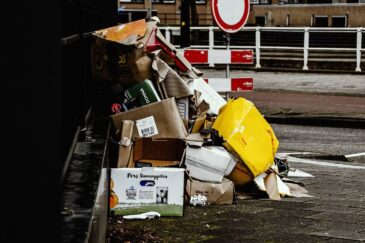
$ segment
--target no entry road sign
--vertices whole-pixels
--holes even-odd
[[[212,13],[215,20],[219,27],[224,31],[228,33],[234,33],[239,31],[245,25],[249,15],[250,8],[250,4],[249,0],[212,0],[211,5]]]

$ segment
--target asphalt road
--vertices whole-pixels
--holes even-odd
[[[117,226],[130,232],[138,232],[138,235],[124,233],[124,241],[132,241],[143,235],[146,242],[293,242],[360,242],[365,241],[365,181],[363,177],[365,170],[365,158],[363,157],[355,162],[345,161],[311,159],[295,157],[293,154],[288,160],[291,167],[311,174],[315,177],[305,178],[291,178],[304,184],[304,188],[314,197],[300,198],[285,197],[280,201],[273,201],[263,197],[256,197],[249,199],[238,199],[237,204],[200,207],[185,205],[184,217],[178,218],[163,217],[159,219],[140,221],[126,221],[116,215],[108,226],[112,228]],[[318,127],[271,124],[280,142],[279,153],[288,152],[305,152],[340,155],[365,152],[365,130],[358,129]],[[240,195],[240,188],[236,188],[236,192]]]
[[[365,130],[363,129],[340,128],[328,127],[306,126],[272,124],[272,127],[280,143],[279,150],[284,151],[292,151],[307,152],[320,153],[332,155],[344,155],[365,152]]]
[[[211,242],[356,242],[365,242],[365,181],[363,176],[365,172],[365,159],[362,155],[355,160],[336,159],[338,155],[345,155],[365,152],[365,129],[341,128],[336,127],[271,124],[279,141],[279,153],[307,152],[318,153],[325,156],[314,158],[306,154],[287,156],[291,167],[311,174],[315,177],[294,179],[302,184],[313,197],[305,198],[284,198],[280,201],[273,201],[263,197],[256,197],[249,199],[239,199],[237,204],[200,207],[185,205],[184,218],[165,218],[143,221],[125,221],[121,218],[114,218],[114,223],[133,232],[145,232],[147,236],[155,242],[159,239],[164,242],[196,242],[200,241]],[[264,116],[287,118],[291,117],[304,118],[314,118],[329,117],[334,119],[343,118],[358,119],[361,126],[365,118],[365,84],[363,75],[257,72],[243,72],[235,70],[231,72],[231,77],[250,76],[254,78],[255,91],[243,93],[242,96],[252,101]],[[202,70],[205,77],[224,77],[224,70]],[[125,235],[124,241],[133,241],[142,234],[136,235]]]

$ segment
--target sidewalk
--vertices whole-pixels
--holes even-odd
[[[254,91],[282,91],[291,92],[329,94],[337,95],[360,96],[365,96],[365,75],[359,74],[328,74],[320,73],[288,72],[278,72],[248,71],[230,70],[230,77],[253,77],[254,81]],[[203,77],[209,78],[218,77],[225,77],[227,71],[216,69],[198,69],[203,72]]]
[[[230,77],[253,77],[254,83],[254,91],[231,94],[232,95],[242,96],[252,101],[261,112],[264,115],[269,118],[302,118],[313,119],[344,119],[361,120],[365,119],[365,75],[349,74],[341,74],[305,73],[301,72],[297,73],[289,72],[268,72],[242,71],[232,70]],[[203,77],[207,78],[218,77],[225,77],[225,70],[205,69],[200,69],[203,73]]]

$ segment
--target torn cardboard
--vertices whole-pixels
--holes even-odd
[[[213,204],[224,205],[233,203],[234,195],[234,183],[226,178],[225,177],[221,183],[212,183],[196,180],[188,177],[186,185],[186,191],[189,198],[194,195],[198,195],[199,194],[204,195],[207,199],[207,204]]]
[[[218,114],[221,107],[227,103],[214,89],[201,78],[197,79],[195,79],[188,83],[188,85],[192,92],[197,91],[201,92],[201,99],[202,99],[209,104],[209,111],[215,114]],[[202,102],[197,102],[200,103]]]
[[[141,19],[136,21],[130,22],[126,24],[122,24],[104,29],[98,30],[92,34],[100,38],[110,41],[117,42],[124,45],[134,45],[138,39],[139,39],[145,35],[147,31],[147,25],[145,20]]]
[[[151,134],[151,128],[153,131],[158,130],[158,134],[153,135],[154,138],[179,138],[183,139],[187,136],[187,132],[181,117],[177,108],[176,102],[174,97],[137,108],[116,114],[111,116],[115,129],[120,129],[123,120],[132,120],[138,123],[138,120],[153,116],[154,124],[150,124],[150,126],[145,128],[137,130],[137,126],[134,126],[134,130],[133,137],[142,137],[143,133],[143,129],[147,134]],[[156,127],[157,129],[153,128]]]
[[[152,63],[152,68],[154,71],[156,75],[158,81],[158,85],[161,86],[161,89],[166,98],[172,97],[179,98],[190,96],[193,94],[190,90],[186,83],[172,68],[156,55]]]
[[[281,200],[277,198],[279,193],[279,196],[283,196],[287,195],[290,196],[291,194],[289,187],[284,183],[276,173],[272,173],[269,174],[265,173],[265,172],[254,178],[254,181],[257,186],[261,191],[266,191],[270,199],[275,200]]]
[[[134,122],[129,120],[123,120],[122,123],[121,138],[120,142],[117,167],[119,168],[123,168],[127,167],[131,154],[132,146],[133,142],[132,139]]]

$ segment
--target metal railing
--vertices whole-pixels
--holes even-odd
[[[292,51],[295,50],[303,51],[303,57],[302,59],[303,63],[302,70],[308,70],[309,53],[312,51],[318,51],[331,52],[329,51],[347,52],[351,51],[356,53],[356,58],[352,61],[356,62],[356,67],[354,71],[361,72],[361,53],[364,51],[362,38],[365,28],[360,27],[356,28],[328,28],[306,27],[244,27],[240,32],[255,32],[255,41],[254,45],[231,45],[230,49],[245,49],[249,48],[255,50],[255,56],[256,68],[261,68],[261,50],[269,49],[284,50],[288,50]],[[310,45],[311,41],[310,36],[311,33],[349,33],[356,34],[356,44],[352,47],[341,47],[341,45],[336,46],[335,42],[331,44],[329,48],[324,45],[318,47]],[[270,45],[263,45],[261,38],[263,32],[298,32],[303,33],[303,43],[300,47],[301,42],[297,46],[274,45],[274,42]],[[215,45],[214,32],[219,31],[219,27],[208,26],[210,27],[191,27],[191,30],[207,31],[209,32],[208,45],[191,45],[190,48],[195,49],[221,49],[226,48],[226,45]],[[165,38],[170,42],[172,31],[179,31],[181,27],[175,26],[158,27],[165,32]]]

